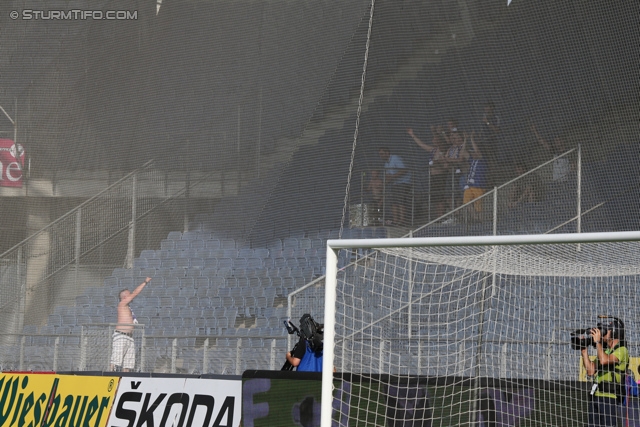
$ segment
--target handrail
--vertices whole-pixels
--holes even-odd
[[[129,178],[138,173],[147,169],[153,165],[154,160],[149,160],[141,167],[129,173],[98,193],[87,200],[61,216],[44,227],[26,238],[1,254],[0,255],[0,260],[11,252],[28,242],[55,225],[78,211],[102,195]]]
[[[439,217],[416,229],[411,231],[403,236],[401,237],[410,237],[417,232],[422,230],[427,227],[434,224],[443,219],[448,217],[454,213],[473,204],[482,199],[491,195],[496,191],[546,166],[554,162],[558,159],[568,155],[578,148],[574,148],[549,160],[530,170],[500,185],[471,201],[458,207]]]

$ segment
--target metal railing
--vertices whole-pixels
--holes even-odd
[[[228,374],[239,375],[246,369],[262,369],[279,370],[285,362],[285,354],[288,350],[285,336],[262,336],[255,334],[248,334],[243,336],[219,334],[210,336],[192,335],[169,336],[159,335],[146,335],[145,325],[137,324],[133,332],[135,365],[131,372],[177,373],[192,374]],[[88,324],[82,326],[82,331],[79,335],[59,334],[2,334],[3,339],[16,343],[3,346],[0,355],[0,370],[7,371],[86,371],[107,372],[121,369],[112,367],[113,336],[116,324]]]
[[[51,307],[56,305],[73,304],[76,298],[91,282],[102,281],[105,277],[78,277],[83,274],[82,265],[102,263],[110,268],[108,276],[115,266],[131,267],[136,249],[136,229],[141,220],[159,207],[171,201],[188,197],[188,192],[201,183],[208,181],[215,172],[204,174],[182,185],[168,182],[166,174],[153,167],[153,161],[149,161],[139,169],[125,176],[107,188],[0,255],[0,275],[2,286],[0,301],[0,319],[7,333],[21,333],[24,325],[44,323]]]
[[[440,225],[463,224],[467,226],[462,232],[474,234],[498,234],[516,232],[543,233],[555,228],[559,229],[575,222],[575,231],[580,232],[583,214],[582,209],[582,169],[581,148],[577,147],[555,157],[528,171],[524,171],[518,176],[496,187],[483,189],[484,194],[463,204],[464,190],[460,184],[461,180],[467,174],[453,167],[446,174],[445,194],[437,194],[439,201],[433,200],[436,196],[432,183],[431,166],[427,169],[424,191],[417,190],[420,185],[417,176],[420,171],[412,168],[406,168],[411,174],[411,182],[408,187],[402,204],[406,212],[404,224],[393,224],[412,229],[419,217],[427,223],[412,231],[412,236],[426,236]],[[385,170],[380,170],[378,195],[373,194],[369,183],[376,180],[375,176],[368,178],[365,172],[361,173],[360,194],[350,200],[350,227],[385,226],[388,222],[395,188],[387,182]],[[558,216],[551,208],[545,218],[536,217],[538,224],[526,223],[521,220],[534,217],[521,211],[527,208],[537,208],[536,203],[541,204],[544,199],[554,199],[555,205],[563,205],[561,222],[557,222]],[[511,194],[527,181],[536,181],[536,202],[521,202],[509,207]],[[445,214],[438,214],[437,204],[444,203]],[[572,215],[566,216],[568,205],[573,207]],[[446,235],[447,230],[436,230],[437,235]],[[484,223],[483,227],[477,223]]]
[[[413,237],[435,235],[446,235],[447,231],[441,226],[457,223],[464,225],[461,231],[466,235],[483,234],[546,233],[558,230],[572,223],[576,224],[574,232],[581,232],[581,218],[587,212],[582,212],[581,160],[581,148],[577,147],[557,156],[526,172],[486,192],[480,196],[451,210],[445,214],[410,232],[404,237]],[[520,201],[511,205],[511,196],[529,187],[534,193],[531,201]],[[561,174],[560,169],[567,167]]]

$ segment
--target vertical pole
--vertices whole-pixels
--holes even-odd
[[[411,182],[411,227],[415,226],[414,225],[415,213],[415,184],[414,175],[412,172],[410,184]]]
[[[581,165],[581,144],[579,144],[578,147],[577,157],[578,155],[577,164],[577,233],[581,233],[581,180],[582,176]]]
[[[360,200],[361,212],[360,218],[361,220],[360,226],[364,228],[364,217],[365,213],[364,200],[364,186],[365,172],[363,172],[361,176]]]
[[[237,180],[238,189],[242,188],[241,187],[241,178],[240,163],[241,149],[240,136],[241,116],[240,118],[241,112],[241,108],[238,104],[237,111],[237,139],[236,143],[237,147],[236,146],[237,154]]]
[[[53,365],[53,371],[57,371],[58,363],[59,346],[60,342],[60,337],[56,336],[54,343]]]
[[[21,371],[25,371],[24,366],[24,349],[26,340],[26,336],[22,335],[20,343],[19,360],[19,370]]]
[[[334,355],[335,351],[335,324],[337,285],[337,252],[332,248],[328,242],[327,247],[325,288],[324,339],[323,362],[322,379],[321,410],[321,427],[329,427],[332,425],[332,403]]]
[[[126,264],[128,268],[132,268],[135,250],[135,236],[137,209],[137,174],[134,173],[132,183],[132,209],[128,243],[128,247]]]
[[[270,370],[275,370],[276,346],[276,339],[272,339],[271,341],[270,348]]]
[[[171,373],[176,373],[176,369],[177,351],[177,337],[172,340],[171,361]]]
[[[16,152],[16,159],[19,166],[22,170],[21,162],[20,164],[20,159],[18,147],[17,132],[18,125],[17,124],[17,98],[15,98],[14,101],[14,118],[13,122],[14,134],[14,145]]]
[[[494,186],[493,193],[494,191],[493,198],[493,236],[497,235],[497,228],[498,206],[498,191],[497,187]]]
[[[432,168],[430,164],[428,170],[428,189],[427,208],[428,208],[427,221],[428,223],[431,222],[431,172]]]
[[[387,346],[387,342],[386,340],[382,340],[380,341],[379,354],[379,360],[378,373],[381,373],[380,374],[384,372],[384,356],[385,350]]]
[[[189,208],[190,188],[190,171],[186,171],[185,181],[185,187],[183,211],[183,232],[189,231],[189,211],[188,213]]]
[[[455,169],[451,168],[451,210],[455,209],[455,184],[456,186],[455,179]]]
[[[203,355],[202,370],[202,374],[207,374],[208,372],[208,356],[209,342],[209,338],[206,338],[204,342],[203,349]],[[270,369],[273,370],[273,368]]]
[[[386,212],[386,171],[387,173],[386,167],[383,171],[383,185],[382,206],[382,226],[386,225],[386,220],[385,216]]]
[[[410,256],[409,257],[409,278],[408,301],[408,317],[407,321],[408,327],[408,339],[412,339],[412,306],[413,296],[412,294],[414,282],[413,261],[413,249],[411,246],[409,249]],[[409,238],[413,238],[413,230],[409,230]]]
[[[74,283],[76,291],[78,290],[78,277],[80,261],[81,251],[81,237],[82,223],[81,225],[82,219],[82,208],[78,208],[76,215],[76,233],[75,240],[75,266]]]
[[[488,274],[482,281],[482,295],[480,303],[480,308],[478,326],[478,333],[475,366],[475,370],[473,373],[473,381],[471,403],[471,421],[469,425],[471,426],[475,425],[478,405],[478,399],[480,394],[478,389],[480,382],[481,366],[483,355],[483,350],[484,340],[483,338],[485,322],[487,321],[486,315],[487,309],[486,307],[487,301]],[[493,289],[495,286],[495,251],[494,253],[494,270],[491,283]]]
[[[236,350],[235,375],[240,375],[242,370],[241,361],[242,361],[241,357],[242,347],[242,338],[238,338],[237,341]]]
[[[80,359],[78,369],[80,371],[86,370],[86,366],[87,354],[86,356],[87,348],[86,325],[81,326],[80,345]]]
[[[548,380],[551,378],[551,374],[550,374],[553,355],[552,352],[552,347],[553,343],[555,340],[555,330],[552,329],[551,334],[551,338],[547,349],[546,362],[545,377],[544,379]]]
[[[146,360],[147,362],[146,351],[147,348],[146,343],[146,339],[144,326],[143,324],[141,329],[140,327],[141,334],[140,341],[140,372],[145,372],[146,368]]]
[[[257,177],[260,178],[260,171],[261,149],[261,133],[262,111],[262,100],[263,92],[262,84],[260,88],[259,99],[259,103],[258,126],[258,139],[256,161],[256,165]]]
[[[27,294],[26,277],[22,279],[22,272],[23,244],[18,249],[17,255],[16,276],[16,282],[20,290],[19,299],[19,306],[17,316],[18,327],[17,332],[22,331],[24,325],[26,313],[26,304]]]

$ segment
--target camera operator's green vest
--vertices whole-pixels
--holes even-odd
[[[613,398],[622,397],[622,395],[618,396],[612,391],[614,385],[619,386],[620,393],[624,392],[624,377],[629,361],[629,355],[627,347],[617,345],[610,349],[605,349],[605,354],[609,355],[612,354],[617,357],[619,362],[614,365],[601,365],[596,358],[596,367],[597,371],[595,377],[595,382],[599,384],[598,389],[595,393],[595,396]]]

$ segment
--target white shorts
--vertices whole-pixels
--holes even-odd
[[[135,351],[134,340],[131,336],[115,331],[112,337],[112,344],[111,364],[117,367],[120,367],[124,369],[133,369],[135,365]]]

